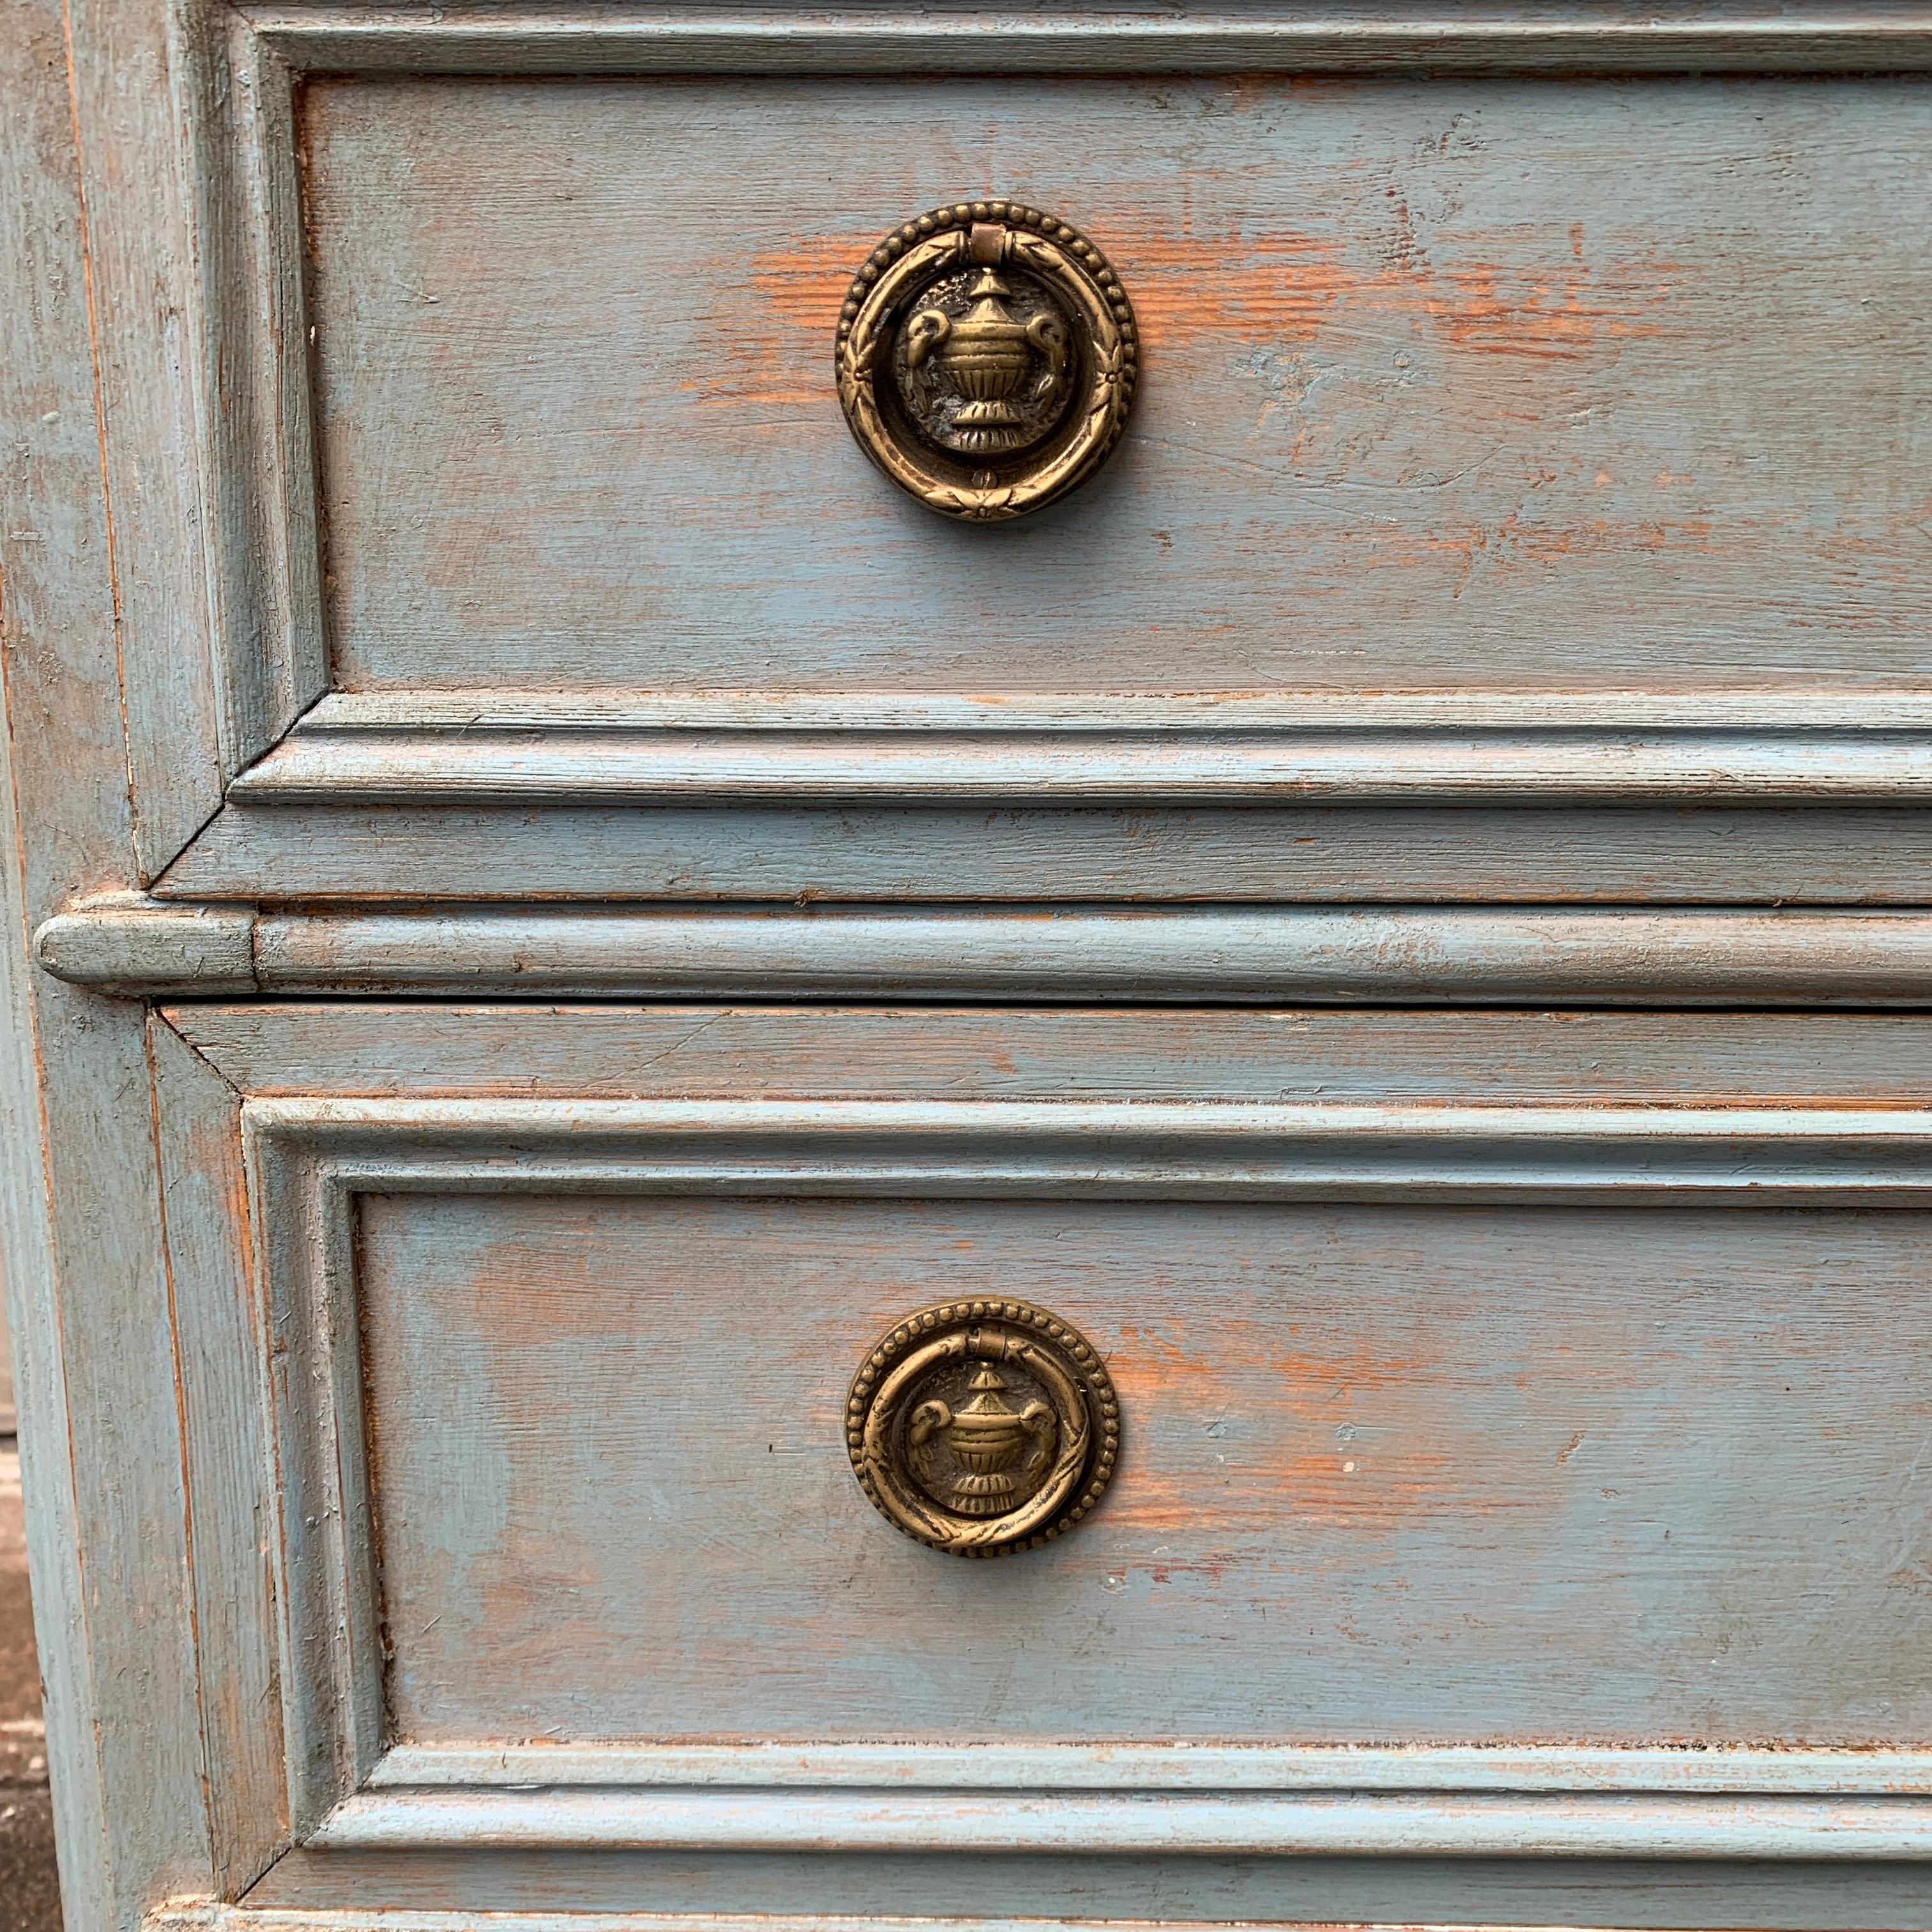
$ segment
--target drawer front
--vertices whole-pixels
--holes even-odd
[[[357,694],[446,686],[906,694],[1736,689],[1916,682],[1931,602],[1918,562],[1931,476],[1932,275],[1903,209],[1932,196],[1932,91],[1920,81],[1298,82],[1292,77],[998,76],[965,78],[371,78],[315,82],[299,98],[333,676]],[[933,206],[992,195],[1046,208],[1092,234],[1131,296],[1145,368],[1126,448],[1096,482],[1037,520],[961,529],[896,494],[856,448],[839,410],[832,352],[842,303],[879,238]]]
[[[1747,1923],[1927,1922],[1914,1862],[1932,1857],[1932,1707],[1916,1459],[1929,1424],[1920,1269],[1932,1148],[1916,1022],[1652,1017],[444,1010],[182,1006],[153,1022],[208,1659],[237,1699],[214,1721],[236,1830],[259,1838],[286,1804],[292,1838],[256,1904],[520,1906],[564,1871],[573,1904],[770,1910],[773,1860],[802,1859],[791,1909],[834,1910],[910,1852],[947,1862],[950,1912],[1064,1912],[1151,1886],[1192,1917],[1469,1916],[1586,1899],[1600,1921]],[[1065,1351],[1090,1342],[1120,1447],[1103,1496],[1045,1544],[976,1562],[900,1534],[855,1477],[856,1424],[910,1316],[1025,1325],[1033,1304]],[[973,1528],[1027,1502],[1028,1391],[1058,1400],[1036,1355],[976,1345],[980,1380],[912,1381],[884,1454],[939,1515]],[[283,1714],[279,1750],[243,1717],[258,1697]],[[263,1576],[262,1518],[281,1526]]]
[[[107,380],[153,385],[106,410],[110,460],[188,479],[179,502],[144,483],[116,526],[143,875],[182,897],[1371,898],[1923,900],[1932,744],[1922,680],[1932,303],[1911,210],[1932,194],[1932,98],[1913,22],[1686,23],[1364,22],[1357,33],[1294,17],[803,16],[452,16],[425,4],[373,16],[210,11],[183,26],[181,138],[192,208],[104,182],[91,212],[118,260],[160,229],[199,364],[134,296],[108,303]],[[1034,514],[964,522],[894,487],[848,431],[872,413],[976,502],[1033,487],[941,445],[1032,430],[917,428],[918,410],[1049,410],[1106,464]],[[152,587],[207,584],[206,606]]]
[[[1082,1188],[1029,1176],[991,1199],[739,1198],[733,1194],[371,1193],[360,1204],[358,1288],[390,1648],[389,1721],[412,1744],[619,1737],[910,1738],[950,1750],[1018,1738],[1484,1743],[1907,1744],[1932,1732],[1924,1594],[1912,1580],[1929,1525],[1910,1498],[1910,1454],[1932,1426],[1932,1390],[1880,1336],[1924,1340],[1924,1213],[1704,1205],[1490,1205],[1027,1198]],[[842,1420],[850,1379],[878,1337],[925,1307],[1024,1300],[1075,1322],[1106,1360],[1126,1432],[1113,1490],[1058,1546],[987,1564],[945,1560],[891,1534],[854,1480]],[[987,1168],[1028,1164],[1020,1132],[982,1153]]]

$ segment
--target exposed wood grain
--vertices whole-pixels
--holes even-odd
[[[518,802],[496,806],[226,808],[156,886],[165,897],[418,902],[474,899],[888,900],[896,898],[1041,900],[1585,901],[1607,904],[1932,904],[1932,816],[1922,811],[1451,808],[1028,809],[986,805],[907,809],[857,806],[742,809]]]
[[[336,681],[350,689],[443,684],[944,690],[1574,689],[1580,670],[1611,688],[1918,683],[1932,608],[1923,563],[1932,317],[1921,256],[1890,211],[1932,199],[1932,93],[1918,81],[1575,83],[1505,82],[1327,83],[1168,79],[332,80],[305,90],[320,422]],[[831,392],[830,332],[853,268],[885,229],[962,190],[1025,194],[1089,226],[1134,293],[1148,374],[1129,440],[1102,478],[1055,510],[999,530],[953,529],[884,488],[851,444]]]

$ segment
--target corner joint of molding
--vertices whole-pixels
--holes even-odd
[[[251,995],[259,990],[254,963],[254,931],[256,914],[254,905],[176,904],[117,894],[76,902],[43,922],[34,936],[34,958],[42,969],[64,982],[112,996],[134,998]]]

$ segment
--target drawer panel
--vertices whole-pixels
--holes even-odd
[[[1043,1200],[1039,1178],[992,1199],[761,1198],[537,1192],[370,1194],[360,1202],[358,1288],[389,1658],[389,1721],[413,1743],[633,1738],[915,1738],[945,1748],[1067,1738],[1303,1742],[1908,1744],[1932,1733],[1924,1508],[1912,1467],[1932,1421],[1923,1302],[1927,1215],[1911,1208]],[[1126,1432],[1118,1473],[1095,1515],[1054,1545],[992,1564],[951,1560],[893,1534],[854,1481],[842,1428],[848,1382],[875,1339],[916,1309],[992,1293],[1036,1303],[1072,1319],[1105,1357]],[[988,1170],[1028,1162],[1024,1134],[985,1152]]]
[[[790,1859],[792,1910],[851,1912],[916,1852],[964,1918],[1112,1909],[1107,1916],[1563,1922],[1564,1900],[1603,1922],[1798,1926],[1925,1922],[1917,1869],[1932,1856],[1932,1698],[1917,1460],[1928,1426],[1921,1265],[1932,1174],[1932,1034],[1910,1017],[415,1006],[257,1004],[173,1007],[151,1022],[204,1672],[212,1790],[226,1831],[269,1864],[259,1904],[529,1909],[550,1893],[586,1908],[768,1911]],[[969,1562],[899,1535],[854,1478],[848,1384],[881,1335],[921,1309],[1050,1308],[1097,1351],[1123,1430],[1118,1469],[1099,1504],[1044,1546]]]
[[[1927,621],[1928,271],[1906,209],[1932,197],[1932,94],[1922,80],[1378,81],[1215,76],[1002,77],[974,76],[317,80],[300,97],[333,680],[350,692],[446,686],[916,693],[1742,689],[1918,682]],[[854,448],[839,411],[830,355],[841,302],[878,237],[936,202],[1003,194],[1035,201],[1090,231],[1124,279],[1144,337],[1144,390],[1122,454],[1076,498],[1017,525],[958,528],[898,496]]]
[[[170,238],[164,301],[136,278],[106,306],[110,468],[182,488],[121,488],[122,651],[142,888],[198,898],[1538,901],[1909,903],[1924,897],[1918,807],[1932,790],[1924,665],[1928,273],[1907,221],[1932,186],[1932,107],[1917,16],[1558,21],[1540,13],[1328,22],[1300,15],[775,14],[442,12],[416,1],[386,14],[211,10],[183,29],[179,170],[193,205],[123,190],[133,163],[105,166],[90,217],[116,263]],[[1018,521],[970,525],[933,514],[874,470],[847,431],[832,350],[854,274],[884,235],[967,195],[1047,209],[1090,232],[1134,301],[1138,402],[1117,452],[1084,488]]]

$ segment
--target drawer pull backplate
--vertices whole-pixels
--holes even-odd
[[[1034,511],[1081,484],[1099,468],[1118,442],[1131,408],[1137,376],[1138,335],[1126,293],[1100,250],[1070,226],[1034,208],[995,199],[934,209],[890,233],[859,269],[838,324],[836,362],[841,404],[859,443],[893,482],[941,514],[970,521],[1000,520]]]
[[[900,1530],[931,1546],[962,1556],[992,1556],[1030,1547],[1063,1533],[1094,1506],[1112,1474],[1119,1445],[1119,1412],[1114,1388],[1096,1352],[1074,1328],[1051,1312],[1016,1300],[946,1303],[908,1318],[880,1340],[858,1370],[848,1404],[848,1445],[855,1472],[874,1504]]]

